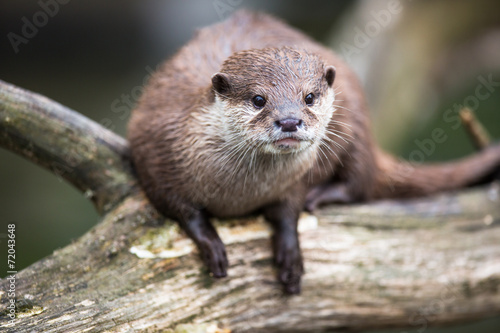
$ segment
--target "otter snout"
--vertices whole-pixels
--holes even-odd
[[[279,120],[275,121],[275,125],[283,132],[296,132],[299,128],[303,126],[303,122],[301,119],[291,118],[286,118],[288,119]]]
[[[310,141],[306,132],[306,123],[300,118],[289,115],[273,122],[274,128],[272,136],[272,143],[269,151],[285,154],[299,151],[305,149],[310,145]]]

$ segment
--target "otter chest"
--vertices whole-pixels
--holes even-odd
[[[274,160],[271,164],[264,160],[258,161],[240,161],[240,165],[232,163],[230,168],[208,166],[202,173],[199,169],[196,176],[192,178],[196,183],[193,189],[192,197],[212,214],[218,217],[231,217],[244,215],[252,212],[266,205],[277,201],[287,193],[293,185],[297,183],[310,167],[303,163],[294,163],[299,161],[286,159],[281,161]]]

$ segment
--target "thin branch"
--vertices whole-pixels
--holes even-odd
[[[491,139],[489,134],[485,128],[474,115],[473,111],[468,108],[463,108],[459,113],[460,118],[467,132],[471,138],[474,145],[478,150],[482,150],[490,144]]]

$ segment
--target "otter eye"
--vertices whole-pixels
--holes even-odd
[[[310,93],[304,98],[304,100],[306,104],[306,105],[311,106],[313,105],[314,101],[314,94]]]
[[[259,109],[265,106],[266,102],[266,99],[263,97],[259,95],[257,95],[252,98],[252,102],[255,107]]]

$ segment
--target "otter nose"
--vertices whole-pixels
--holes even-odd
[[[302,120],[293,118],[286,118],[288,119],[278,120],[275,123],[277,127],[281,128],[281,131],[286,132],[293,132],[297,131],[298,127],[302,126]]]

